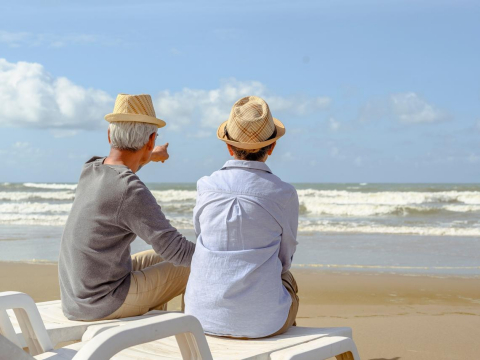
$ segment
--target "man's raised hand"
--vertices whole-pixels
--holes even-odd
[[[159,162],[160,160],[163,164],[169,157],[169,155],[167,149],[169,144],[168,141],[165,145],[156,146],[153,150],[151,154],[150,161]]]

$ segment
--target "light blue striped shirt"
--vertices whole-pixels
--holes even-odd
[[[287,318],[291,304],[291,298],[281,281],[281,274],[289,270],[297,242],[298,214],[299,208],[298,197],[294,187],[282,181],[274,175],[264,162],[231,160],[226,162],[223,168],[209,176],[201,178],[197,184],[197,201],[194,211],[194,224],[197,237],[197,243],[191,266],[191,272],[185,296],[186,313],[193,315],[199,319],[206,333],[216,335],[257,338],[273,334],[283,326]]]

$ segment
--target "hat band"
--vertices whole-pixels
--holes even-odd
[[[227,125],[225,125],[224,130],[224,134],[228,140],[233,141],[239,142],[238,141],[230,137],[227,130]],[[277,133],[277,128],[275,127],[273,132],[271,136],[265,140],[262,141],[262,142],[270,140],[276,137]]]

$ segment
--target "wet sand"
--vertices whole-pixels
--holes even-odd
[[[388,274],[338,273],[300,269],[292,269],[299,285],[301,305],[297,319],[298,326],[316,326],[320,327],[341,326],[351,326],[362,359],[381,360],[418,359],[480,359],[480,278],[409,276]],[[8,262],[0,262],[0,291],[14,290],[28,293],[38,302],[59,299],[57,264],[35,264]],[[172,310],[178,306],[177,300],[168,306]]]

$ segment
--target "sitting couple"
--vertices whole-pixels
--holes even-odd
[[[71,320],[89,320],[112,319],[141,315],[153,309],[163,309],[166,303],[180,294],[185,294],[185,312],[198,318],[207,334],[240,338],[259,338],[281,334],[295,323],[299,302],[296,283],[289,270],[296,247],[299,204],[295,188],[276,177],[265,162],[272,153],[279,138],[286,133],[283,124],[272,116],[267,103],[259,97],[251,96],[240,99],[233,105],[229,118],[218,127],[217,136],[227,144],[228,152],[235,159],[227,161],[220,170],[200,179],[197,184],[197,198],[193,217],[197,243],[188,242],[167,220],[154,196],[136,174],[141,167],[151,161],[164,161],[168,158],[167,145],[154,147],[158,129],[166,123],[156,117],[150,95],[129,95],[119,94],[113,112],[104,118],[109,122],[108,139],[112,149],[108,157],[94,157],[84,165],[78,184],[74,202],[65,227],[60,250],[59,273],[63,312]],[[154,248],[131,256],[130,245],[138,236]]]

